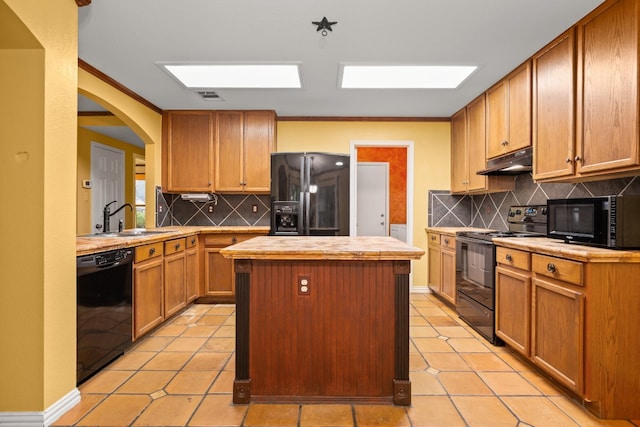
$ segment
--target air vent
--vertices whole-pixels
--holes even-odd
[[[219,101],[223,100],[216,92],[212,91],[197,91],[196,93],[201,96],[204,100],[211,101]]]

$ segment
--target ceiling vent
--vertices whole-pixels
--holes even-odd
[[[196,91],[197,94],[201,96],[204,100],[211,101],[222,101],[223,99],[214,91]]]

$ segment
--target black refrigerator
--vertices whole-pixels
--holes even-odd
[[[350,157],[344,154],[322,153],[272,153],[271,158],[271,235],[304,235],[327,236],[350,235],[349,205],[350,201]]]

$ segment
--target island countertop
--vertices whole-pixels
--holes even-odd
[[[317,236],[259,236],[243,242],[221,249],[220,253],[227,258],[238,259],[309,260],[395,260],[420,259],[425,251],[391,237],[347,236],[333,236],[329,237]]]

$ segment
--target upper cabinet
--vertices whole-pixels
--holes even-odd
[[[638,123],[640,118],[638,85],[639,33],[639,6],[636,0],[608,0],[533,57],[534,76],[533,117],[534,179],[538,181],[577,181],[610,178],[637,174],[640,169],[639,136]]]
[[[451,192],[459,194],[466,193],[481,193],[507,191],[514,189],[514,178],[507,176],[490,176],[478,175],[477,171],[485,169],[486,165],[485,98],[483,94],[453,116],[451,120],[451,145],[452,159]]]
[[[577,76],[578,89],[577,94],[577,146],[575,160],[577,176],[597,175],[607,172],[624,172],[637,171],[640,164],[638,145],[639,102],[638,91],[638,49],[640,5],[636,0],[607,1],[577,24],[578,71]]]
[[[214,152],[213,140],[215,124],[215,113],[210,111],[165,111],[163,115],[162,176],[162,186],[164,191],[171,192],[214,192],[213,160]]]
[[[541,180],[573,175],[574,171],[575,143],[575,90],[576,86],[575,31],[573,28],[559,37],[539,52],[533,58],[533,135],[534,171],[533,176],[535,180]]]
[[[531,61],[527,61],[516,69],[486,92],[486,154],[486,158],[492,158],[527,147],[531,145]]]
[[[270,155],[275,149],[275,113],[271,111],[164,111],[163,116],[163,164],[162,179],[163,192],[248,192],[257,193],[270,191]]]
[[[246,192],[257,193],[270,191],[270,155],[275,149],[275,114],[271,111],[236,111],[224,112],[217,113],[218,121],[215,150],[216,154],[215,177],[215,185],[216,191],[225,192]]]

